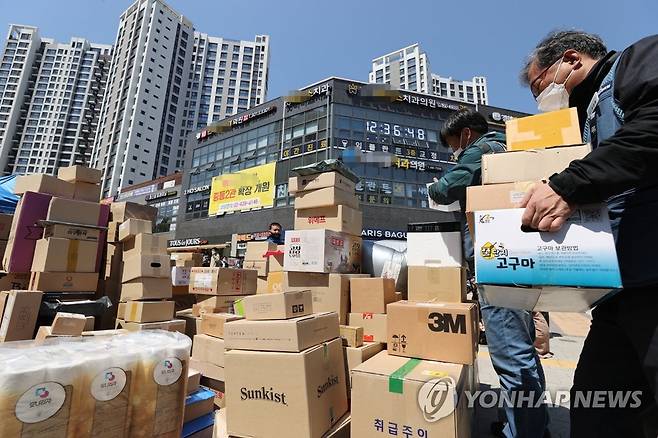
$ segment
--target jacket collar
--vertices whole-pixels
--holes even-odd
[[[610,70],[617,57],[617,52],[611,51],[594,65],[584,80],[574,88],[570,94],[569,102],[569,106],[577,108],[581,131],[584,127],[587,117],[587,109],[593,96],[599,89],[603,80]]]

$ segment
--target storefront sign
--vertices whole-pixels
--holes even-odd
[[[268,239],[270,235],[269,231],[259,231],[261,232],[248,233],[244,233],[236,234],[236,242],[264,241]]]
[[[498,123],[502,123],[506,122],[515,118],[514,116],[500,113],[501,112],[494,111],[489,116],[491,120]]]
[[[326,149],[328,145],[328,141],[325,139],[318,141],[309,142],[305,144],[281,150],[281,159],[286,159],[315,152]]]
[[[150,194],[145,197],[145,201],[147,201],[147,202],[156,200],[169,197],[174,196],[178,194],[178,190],[169,190],[171,191],[166,191]]]
[[[208,215],[210,216],[232,212],[273,206],[276,162],[251,168],[235,173],[222,175],[214,177],[212,181]]]
[[[231,129],[236,126],[243,124],[252,120],[276,111],[276,105],[271,105],[255,111],[247,113],[231,119],[227,119],[207,127],[196,134],[196,138],[199,142],[207,139],[218,133],[224,132]]]
[[[198,237],[196,238],[179,239],[169,240],[168,243],[168,247],[173,248],[179,247],[196,246],[208,244],[208,240],[203,239]]]
[[[211,186],[208,184],[209,185],[204,185],[187,189],[184,191],[184,195],[187,195],[196,193],[205,192],[210,190]]]
[[[402,231],[381,229],[376,229],[364,228],[362,231],[362,239],[387,239],[406,240],[406,231]]]
[[[276,110],[276,106],[272,105],[258,110],[250,113],[244,114],[238,117],[234,118],[229,121],[229,126],[236,126],[245,123],[254,119],[260,117]]]
[[[396,100],[399,102],[406,102],[408,103],[431,108],[458,110],[464,106],[458,104],[429,97],[423,96],[414,95],[405,93],[400,93]]]
[[[319,96],[323,96],[329,94],[331,87],[328,82],[309,89],[302,91],[293,93],[292,95],[286,97],[286,105],[289,107],[293,105],[304,103],[309,101]]]

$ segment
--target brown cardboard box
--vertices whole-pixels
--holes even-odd
[[[12,290],[0,292],[0,313],[1,317],[0,324],[0,342],[5,342],[32,339],[41,302],[42,296],[42,292],[36,291],[23,291]]]
[[[360,347],[363,343],[363,327],[350,326],[344,325],[340,325],[340,336],[343,340],[343,345],[351,347]]]
[[[176,318],[185,321],[186,324],[185,333],[191,340],[197,334],[201,333],[201,318],[194,315],[190,309],[184,309],[186,310],[176,311]]]
[[[252,270],[256,271],[258,276],[267,276],[268,270],[268,259],[262,259],[260,260],[244,260],[243,265],[244,269]]]
[[[265,260],[264,256],[268,251],[277,251],[277,244],[267,241],[255,241],[251,242],[247,242],[244,260]]]
[[[48,339],[59,337],[58,335],[54,335],[53,336],[52,331],[50,326],[40,326],[34,338],[35,342],[39,343],[44,341]]]
[[[359,273],[361,269],[362,238],[352,235],[329,230],[290,230],[285,234],[286,250],[284,256],[284,267],[286,271],[333,273]]]
[[[509,151],[536,149],[565,145],[582,144],[581,131],[576,107],[554,111],[518,118],[506,121],[506,143]]]
[[[158,278],[165,278],[170,279],[171,271],[168,255],[146,254],[139,254],[131,257],[124,257],[124,265],[123,269],[122,282],[126,282],[143,277]]]
[[[387,314],[359,313],[349,313],[348,318],[348,324],[351,326],[358,326],[364,328],[364,342],[380,342],[387,343]]]
[[[175,252],[171,254],[171,259],[175,261],[175,266],[186,267],[190,267],[201,266],[202,262],[202,254],[198,253],[184,252]]]
[[[166,254],[167,250],[167,237],[161,234],[140,233],[130,238],[126,239],[123,243],[124,258],[132,257],[132,256],[140,254]]]
[[[210,313],[208,314],[219,313],[229,313],[229,306],[220,308],[216,308],[212,306],[205,306],[195,303],[192,307],[192,315],[197,318],[201,318],[205,314]],[[239,296],[240,300],[243,296]]]
[[[457,438],[471,437],[470,430],[473,413],[472,409],[467,409],[467,398],[464,393],[470,368],[462,365],[422,360],[407,373],[395,379],[390,378],[396,371],[409,366],[410,359],[390,356],[385,352],[381,352],[367,361],[353,369],[351,375],[352,389],[351,418],[351,433],[353,437],[364,438],[379,438],[387,432],[390,424],[398,425],[398,432],[402,431],[403,426],[414,432],[414,436]],[[441,405],[436,404],[438,400],[442,401]]]
[[[50,237],[63,238],[74,240],[85,240],[98,242],[101,230],[97,228],[92,228],[73,225],[58,224],[55,224],[44,227],[44,238]]]
[[[125,302],[119,302],[117,308],[117,319],[120,319],[125,320],[125,312],[127,305],[127,303]]]
[[[202,375],[202,381],[204,380],[203,378],[206,377],[215,380],[224,382],[225,378],[225,368],[210,363],[197,360],[198,359],[190,358],[190,366],[200,371]]]
[[[9,214],[0,213],[0,240],[8,240],[10,232],[13,219],[13,215]]]
[[[198,334],[193,337],[192,357],[196,360],[203,362],[207,362],[224,368],[225,343],[224,339],[203,334]]]
[[[337,206],[306,209],[295,209],[295,216],[294,229],[298,230],[317,229],[326,229],[360,236],[362,231],[362,212],[358,210],[342,205]]]
[[[294,291],[246,296],[240,301],[243,309],[245,318],[249,320],[267,320],[286,319],[309,315],[313,313],[312,304],[312,293],[309,289],[304,291]]]
[[[179,332],[185,334],[185,328],[186,326],[185,321],[178,319],[168,321],[144,323],[133,322],[129,322],[117,319],[116,329],[124,329],[129,332],[147,330],[164,330],[174,332]]]
[[[226,353],[226,404],[231,407],[227,417],[229,435],[258,437],[321,438],[348,409],[343,356],[340,338],[314,346],[298,353],[287,353],[233,350]]]
[[[199,389],[201,374],[199,371],[190,367],[188,370],[188,374],[187,391],[188,395],[194,392]]]
[[[95,327],[95,317],[93,316],[86,316],[86,320],[84,328],[84,331],[93,331]]]
[[[525,195],[537,181],[523,181],[503,184],[481,185],[467,187],[466,208],[466,214],[470,232],[473,237],[474,234],[474,212],[480,210],[492,210],[499,209],[518,208]]]
[[[151,221],[154,222],[157,216],[158,209],[155,207],[129,202],[114,202],[110,205],[111,209],[111,220],[117,222],[122,223],[131,218]]]
[[[67,272],[92,273],[96,271],[96,261],[98,246],[98,242],[65,239],[50,237],[37,240],[31,271],[36,272]]]
[[[325,172],[323,173],[289,178],[288,189],[289,193],[293,195],[298,192],[313,190],[330,187],[336,187],[347,192],[354,192],[356,184],[351,180],[342,175],[337,172]]]
[[[153,225],[151,221],[136,219],[128,219],[119,226],[118,237],[119,241],[125,241],[132,238],[141,233],[144,234],[152,234],[152,227]]]
[[[401,301],[396,303],[389,304],[387,308],[388,313],[387,346],[388,352],[393,355],[469,365],[475,360],[477,353],[477,346],[479,334],[478,323],[477,305],[473,303],[418,303],[406,301]]]
[[[147,299],[164,299],[172,297],[172,286],[169,278],[154,278],[146,277],[126,282],[121,285],[121,301]]]
[[[584,158],[591,150],[589,143],[584,145],[559,147],[524,151],[518,151],[495,154],[485,154],[482,158],[482,184],[498,184],[522,181],[541,180],[561,171],[568,167],[571,161]]]
[[[196,267],[192,268],[190,282],[190,293],[208,295],[247,295],[256,293],[257,281],[257,272],[253,270],[226,268],[214,268]]]
[[[62,272],[32,272],[30,280],[30,289],[48,292],[96,292],[98,288],[98,282],[99,278],[98,273],[84,273]]]
[[[14,194],[21,195],[28,191],[41,193],[66,198],[72,198],[74,191],[74,185],[50,175],[42,174],[32,174],[30,175],[17,176],[14,190]]]
[[[100,183],[102,176],[102,170],[78,165],[73,165],[75,166],[61,167],[58,170],[57,177],[62,180],[70,182],[81,182],[93,184],[97,184]]]
[[[272,253],[268,258],[268,272],[279,272],[284,270],[283,265],[285,249],[285,245],[278,245],[277,248],[276,253]]]
[[[54,222],[58,222],[82,225],[86,225],[97,226],[99,222],[99,218],[101,211],[101,205],[97,202],[90,202],[53,197],[50,202],[46,220]]]
[[[107,240],[108,243],[117,243],[119,242],[118,235],[118,229],[121,223],[112,221],[108,223],[108,227]]]
[[[333,187],[328,187],[321,189],[303,192],[299,192],[296,194],[294,207],[297,209],[303,209],[323,207],[329,207],[339,205],[345,205],[354,209],[359,209],[359,201],[355,194]]]
[[[173,301],[127,301],[124,315],[124,319],[128,322],[139,322],[143,323],[167,321],[172,319],[174,315],[174,307],[175,305]]]
[[[369,359],[378,353],[385,349],[385,344],[377,342],[368,342],[359,347],[354,347],[344,346],[344,351],[348,373],[356,367]]]
[[[386,305],[398,300],[395,292],[395,280],[388,278],[383,278],[377,277],[375,278],[354,278],[350,279],[350,290],[351,312],[356,313],[386,313]]]
[[[15,290],[22,290],[29,289],[30,279],[30,274],[22,273],[6,273],[0,272],[0,291]]]
[[[411,301],[431,301],[455,303],[466,301],[466,269],[459,267],[419,266],[408,266],[408,299]]]
[[[243,298],[245,295],[219,295],[215,296],[199,295],[197,298],[197,304],[202,307],[208,308],[221,309],[228,309],[233,307],[235,301]]]
[[[81,335],[85,328],[86,322],[86,316],[81,314],[58,312],[55,316],[50,331],[51,335],[81,336]]]
[[[327,433],[323,438],[350,438],[351,416],[350,412],[348,411]],[[349,390],[348,392],[348,399],[349,397]],[[349,380],[349,377],[346,379]]]
[[[99,202],[101,193],[101,189],[100,185],[83,182],[74,182],[74,192],[73,199],[77,200],[93,202]]]
[[[224,327],[227,322],[238,320],[243,318],[242,316],[226,313],[203,313],[201,316],[201,333],[211,336],[222,338],[224,337]]]
[[[264,277],[258,276],[257,281],[257,286],[256,293],[258,294],[262,294],[269,293],[267,279],[267,277]]]
[[[227,349],[247,349],[252,350],[297,352],[326,341],[339,337],[339,327],[337,314],[333,312],[319,313],[307,316],[283,320],[256,321],[238,320],[225,325],[224,330]]]

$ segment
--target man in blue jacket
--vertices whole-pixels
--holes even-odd
[[[532,395],[532,400],[542,396],[545,386],[544,372],[534,346],[535,330],[532,315],[527,311],[492,306],[479,297],[488,347],[493,366],[498,375],[502,391],[506,391],[512,401],[521,395],[527,399]],[[468,186],[481,184],[481,160],[483,154],[505,152],[505,136],[501,133],[490,131],[486,119],[478,112],[465,108],[454,113],[446,120],[440,134],[443,145],[451,148],[458,163],[441,178],[429,187],[429,195],[438,204],[450,204],[459,200],[462,213],[462,222],[465,257],[472,271],[474,254],[472,241],[465,221],[466,190]],[[546,428],[548,417],[546,406],[539,404],[539,407],[522,407],[504,406],[506,421],[492,424],[492,432],[498,436],[510,438],[515,437],[542,438],[548,434]]]

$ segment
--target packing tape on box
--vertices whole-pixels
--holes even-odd
[[[399,394],[403,394],[404,382],[404,377],[408,374],[419,365],[421,361],[420,359],[412,358],[407,361],[404,365],[389,375],[389,392]]]
[[[130,312],[129,317],[131,321],[135,321],[137,316],[138,310],[138,305],[137,307],[136,303],[128,303],[128,305],[130,308]]]
[[[79,250],[79,240],[70,240],[69,242],[67,254],[67,272],[76,272]]]

